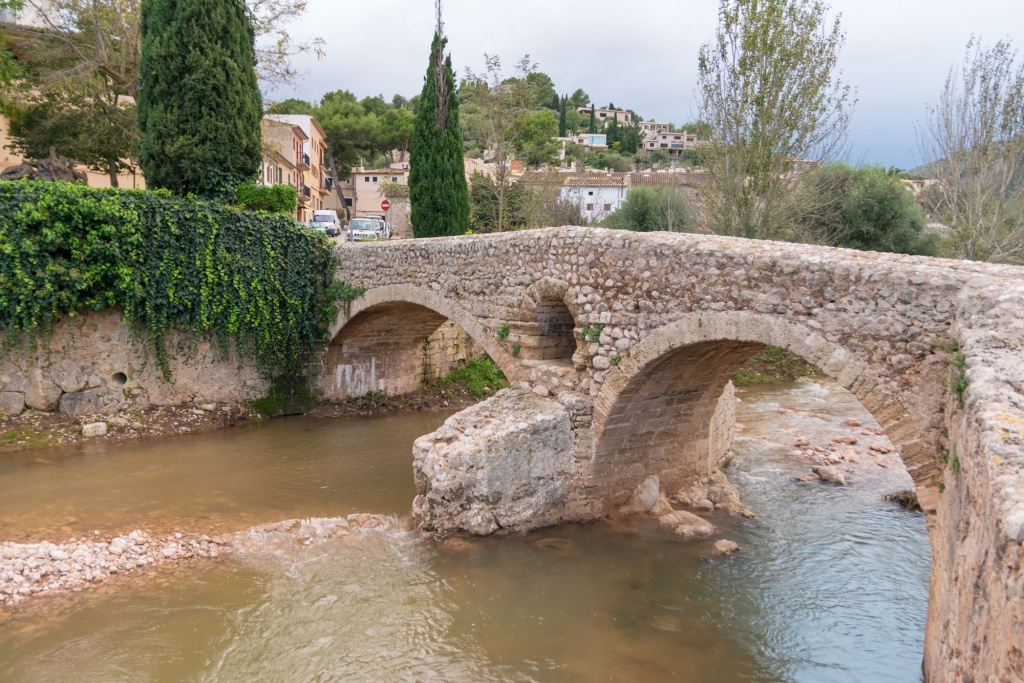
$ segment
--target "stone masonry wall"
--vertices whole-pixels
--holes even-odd
[[[168,347],[177,351],[171,362],[173,382],[164,381],[155,362],[131,342],[130,331],[121,321],[120,311],[109,310],[90,312],[57,323],[51,338],[32,351],[28,346],[5,351],[0,360],[0,412],[15,416],[27,408],[43,411],[59,410],[69,415],[108,414],[155,405],[214,402],[237,402],[258,399],[266,394],[268,386],[251,364],[221,358],[218,350],[204,339],[195,344],[192,334],[174,333]]]
[[[564,227],[504,234],[340,246],[339,279],[368,289],[352,306],[352,316],[372,315],[397,301],[424,307],[454,321],[478,340],[516,386],[544,395],[591,401],[590,426],[573,433],[591,446],[574,452],[583,487],[592,487],[593,514],[602,514],[601,500],[619,497],[667,462],[651,455],[691,450],[695,455],[712,436],[709,424],[684,434],[662,420],[666,414],[684,415],[691,425],[714,421],[707,403],[719,400],[730,372],[764,344],[788,349],[838,380],[873,414],[896,447],[913,478],[928,519],[934,561],[925,660],[928,681],[1024,680],[1020,564],[1024,531],[1024,268],[719,237]],[[515,349],[569,348],[560,325],[544,325],[543,320],[564,320],[566,310],[574,321],[571,362],[531,352],[529,358],[515,355]],[[968,383],[963,408],[951,395],[954,344],[965,359]],[[495,339],[493,332],[506,323],[512,332],[506,340]],[[956,451],[960,470],[954,482],[949,453]],[[344,336],[348,317],[341,316],[334,328]],[[572,409],[582,422],[586,408]]]
[[[423,378],[425,382],[443,377],[463,366],[468,362],[484,354],[483,348],[465,331],[453,323],[447,322],[428,337],[424,346],[423,359]]]

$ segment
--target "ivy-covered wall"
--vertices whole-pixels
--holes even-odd
[[[233,349],[239,359],[251,361],[267,375],[298,373],[311,354],[323,343],[340,286],[333,283],[336,260],[324,235],[301,228],[288,216],[239,210],[219,203],[177,198],[166,192],[95,189],[67,183],[1,182],[0,187],[0,331],[3,335],[2,354],[13,353],[28,340],[46,336],[61,319],[92,309],[119,308],[139,343],[149,350],[166,380],[172,379],[167,340],[172,329],[194,333],[196,340],[209,335],[225,360]]]

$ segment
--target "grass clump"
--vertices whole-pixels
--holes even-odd
[[[498,365],[486,354],[470,361],[466,365],[439,379],[434,384],[439,388],[443,388],[458,385],[464,387],[466,391],[476,398],[481,399],[487,395],[509,386],[507,379]]]
[[[821,374],[819,370],[788,350],[770,346],[763,349],[747,361],[733,376],[734,383],[738,386],[793,381],[802,376]]]

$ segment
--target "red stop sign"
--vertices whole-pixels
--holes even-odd
[[[386,199],[382,201],[381,206],[382,211],[387,211],[389,210],[391,205],[389,201],[389,200]]]

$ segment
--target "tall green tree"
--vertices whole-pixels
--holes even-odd
[[[589,122],[589,126],[588,131],[591,135],[597,133],[596,116],[596,111],[595,107],[592,102],[590,105]]]
[[[139,159],[150,187],[165,188],[180,194],[193,193],[202,196],[224,196],[257,173],[262,159],[261,130],[262,102],[255,71],[254,31],[245,4],[239,0],[144,0],[142,10],[142,43],[138,108],[140,132]]]
[[[566,98],[562,97],[560,104],[559,111],[558,133],[559,137],[566,137],[568,132],[567,119],[567,103]]]
[[[444,52],[447,41],[443,36],[440,7],[438,3],[438,21],[431,48],[430,57],[410,149],[410,179],[411,219],[414,235],[420,237],[464,234],[469,230],[470,204],[464,168],[463,139],[459,121],[459,108],[450,56],[445,56]]]
[[[828,161],[841,152],[854,99],[849,87],[843,85],[836,63],[845,38],[838,17],[829,22],[827,4],[821,0],[720,0],[718,29],[715,40],[701,47],[698,62],[699,119],[708,124],[712,136],[706,163],[711,178],[705,200],[710,228],[716,232],[755,238],[785,238],[784,231],[801,207],[791,200],[793,161],[803,159]]]

